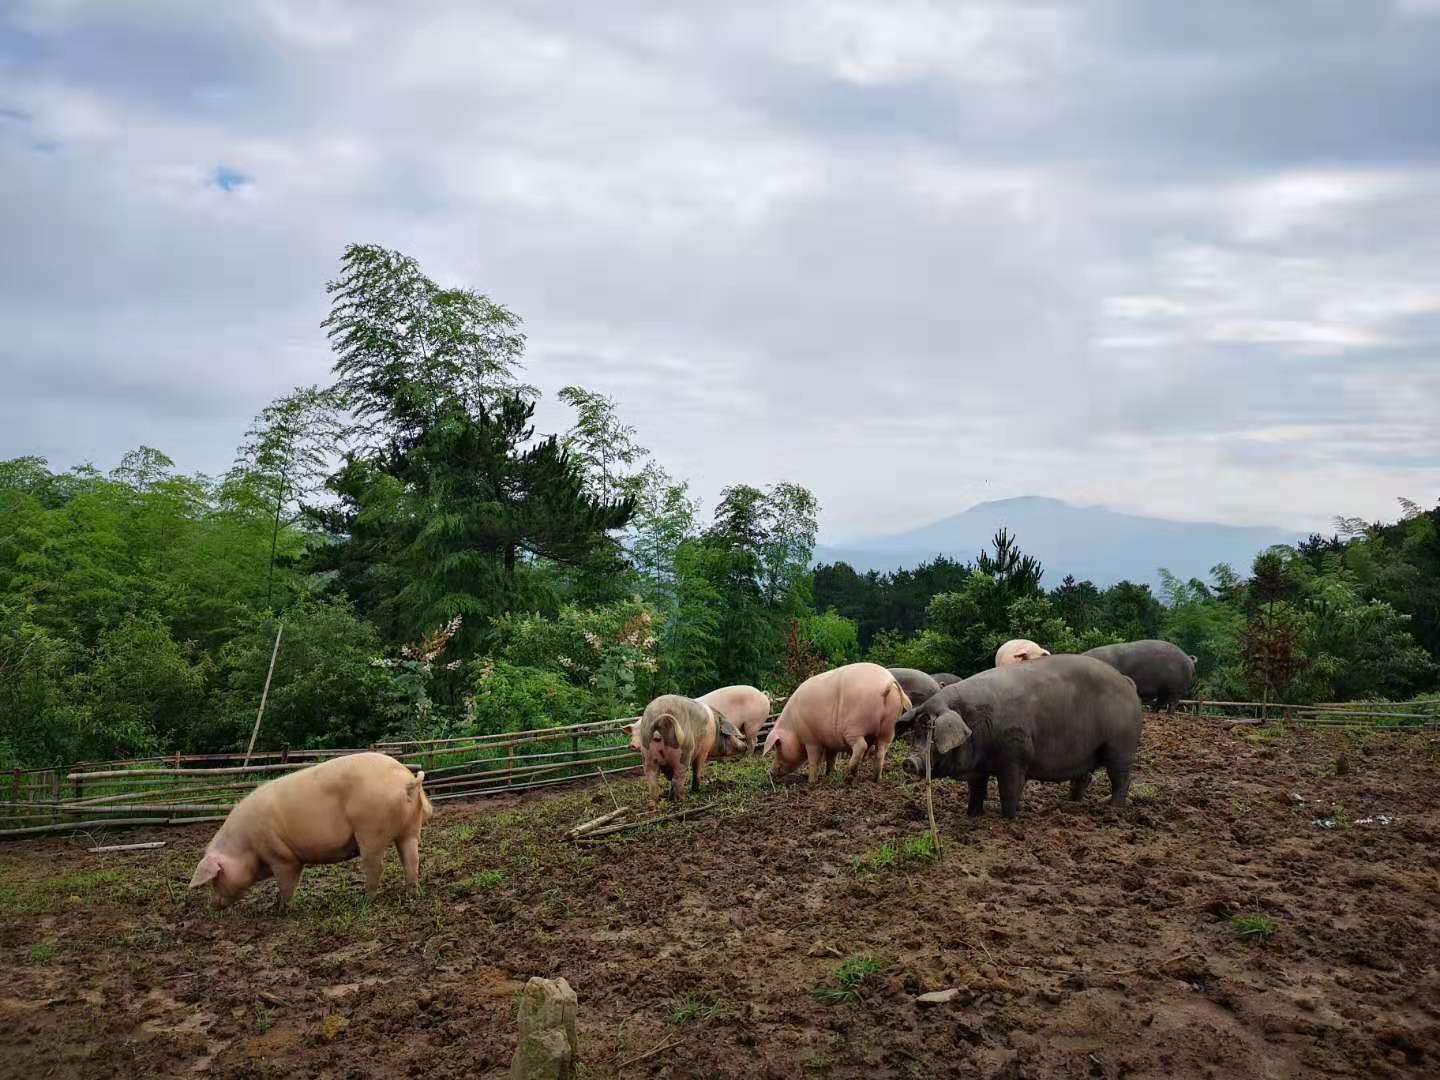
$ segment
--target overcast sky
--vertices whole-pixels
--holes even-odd
[[[1033,493],[1170,517],[1310,527],[1341,514],[1393,518],[1399,494],[1431,506],[1440,494],[1440,0],[1024,4],[794,2],[634,3],[156,2],[0,2],[0,458],[37,452],[61,468],[88,459],[107,469],[138,443],[162,448],[185,470],[223,471],[252,414],[293,385],[326,380],[325,286],[347,241],[380,243],[414,255],[434,278],[479,289],[524,317],[529,378],[551,395],[546,422],[567,423],[552,391],[573,382],[617,396],[646,446],[712,504],[723,484],[797,480],[818,494],[828,540],[891,532],[994,498]]]

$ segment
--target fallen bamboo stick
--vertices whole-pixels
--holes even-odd
[[[593,819],[575,826],[564,834],[565,839],[572,840],[593,830],[616,820],[628,814],[628,809],[622,807]]]
[[[167,845],[168,841],[155,841],[141,843],[103,846],[89,848],[88,853],[103,853],[158,849]]]
[[[714,808],[716,804],[712,803],[701,807],[691,808],[667,815],[649,817],[632,822],[623,823],[593,830],[578,838],[576,842],[594,842],[597,837],[636,829],[652,824],[694,816],[708,811]]]

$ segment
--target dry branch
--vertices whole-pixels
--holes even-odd
[[[88,853],[102,853],[157,849],[166,846],[167,841],[153,841],[140,843],[92,847],[88,849]]]
[[[700,807],[690,808],[667,815],[653,816],[638,820],[595,829],[578,838],[576,842],[581,843],[595,842],[598,837],[631,830],[666,821],[675,820],[697,815],[713,809],[716,804],[712,803]]]
[[[628,814],[627,808],[620,808],[575,826],[565,833],[565,839],[572,840],[593,830],[614,821]]]

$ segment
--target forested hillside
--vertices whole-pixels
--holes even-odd
[[[1261,554],[1248,577],[1221,565],[1208,582],[1167,579],[1164,597],[1127,582],[1103,590],[1069,579],[1047,590],[1041,566],[1004,533],[971,564],[940,559],[912,570],[860,576],[843,563],[811,570],[819,507],[810,492],[793,482],[757,488],[738,476],[709,514],[639,443],[614,400],[573,386],[559,393],[575,416],[568,430],[537,434],[532,421],[538,391],[523,381],[524,340],[517,315],[475,291],[440,288],[408,257],[375,247],[347,249],[325,326],[335,354],[332,385],[299,388],[258,415],[225,477],[187,475],[159,450],[138,448],[107,472],[88,465],[58,473],[34,456],[0,462],[0,768],[177,750],[198,752],[242,745],[254,720],[278,628],[284,627],[261,736],[262,745],[355,746],[389,735],[430,738],[630,715],[659,691],[695,693],[741,681],[783,692],[822,667],[863,658],[962,674],[987,666],[997,643],[1028,636],[1059,652],[1134,637],[1167,636],[1198,656],[1205,694],[1305,699],[1409,696],[1435,689],[1440,648],[1440,511],[1410,506],[1395,525],[1345,524],[1345,535]]]

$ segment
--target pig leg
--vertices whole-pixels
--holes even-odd
[[[819,771],[822,758],[825,754],[819,746],[813,743],[806,745],[808,772],[808,783],[812,785],[819,781]]]
[[[877,755],[877,766],[876,779],[878,782],[882,778],[886,755],[890,744],[888,740],[877,741],[876,747]]]
[[[1126,804],[1131,780],[1130,763],[1107,764],[1106,769],[1112,790],[1110,801],[1111,806],[1121,807]]]
[[[672,775],[672,797],[674,801],[679,802],[683,801],[685,797],[685,775],[687,771],[686,764],[682,761],[673,768]]]
[[[372,898],[379,893],[383,872],[384,856],[387,844],[375,847],[362,847],[361,854],[366,880],[366,895]]]
[[[282,911],[286,908],[298,885],[303,871],[303,864],[298,863],[277,863],[270,869],[277,882],[278,888],[277,909]]]
[[[401,861],[407,886],[413,889],[418,884],[419,870],[419,834],[399,837],[396,841],[395,845]]]
[[[692,787],[694,791],[700,791],[701,787],[701,775],[705,765],[708,760],[708,753],[697,754],[692,763]]]
[[[967,809],[967,816],[977,817],[982,815],[989,782],[989,776],[983,773],[981,776],[968,778],[969,798]]]
[[[850,746],[850,758],[844,773],[844,782],[848,784],[852,783],[858,773],[860,766],[868,752],[868,743],[863,735],[853,740]]]
[[[658,806],[659,800],[659,781],[658,770],[648,760],[644,769],[644,774],[650,793],[650,798],[652,805]]]
[[[833,773],[834,769],[835,756],[835,751],[829,750],[824,751],[824,758],[825,774],[827,777]]]
[[[1081,777],[1076,778],[1071,781],[1070,794],[1070,800],[1076,802],[1083,801],[1087,790],[1091,782],[1093,774],[1087,773]]]
[[[1005,766],[998,774],[998,779],[1002,817],[1013,818],[1018,814],[1026,776],[1022,766],[1013,763]]]

